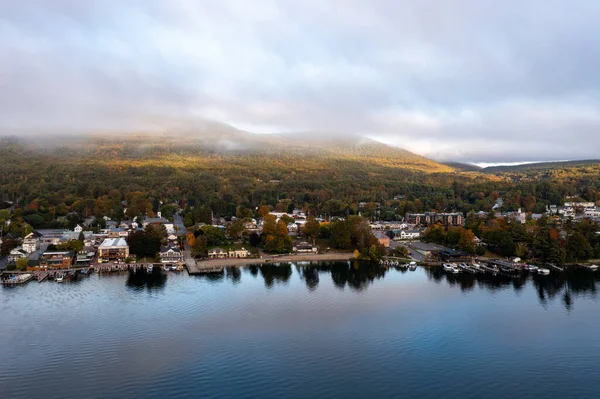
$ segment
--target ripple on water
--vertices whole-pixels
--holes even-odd
[[[288,280],[271,267],[253,276],[248,269],[219,278],[190,278],[185,275],[169,275],[163,287],[127,286],[127,276],[91,276],[73,284],[41,283],[0,291],[0,398],[54,397],[151,398],[292,397],[508,397],[593,397],[600,389],[594,370],[600,359],[600,342],[594,337],[600,322],[594,315],[597,309],[595,283],[581,285],[593,291],[573,292],[573,303],[567,311],[561,304],[561,282],[536,281],[537,287],[529,280],[516,291],[513,284],[480,281],[470,285],[427,269],[405,274],[393,271],[369,280],[374,275],[342,265],[335,269],[337,285],[332,282],[332,268],[316,271],[293,267]],[[545,294],[544,308],[539,300],[540,288]]]

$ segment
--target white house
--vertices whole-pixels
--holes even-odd
[[[306,242],[301,242],[299,243],[294,245],[293,248],[293,252],[302,253],[317,253],[318,251],[318,247],[312,245]]]
[[[228,256],[228,252],[220,248],[216,248],[209,250],[208,253],[209,258],[214,259],[218,259],[225,258]]]
[[[183,261],[183,256],[182,252],[178,247],[169,245],[171,246],[162,247],[160,251],[161,263],[178,263]]]
[[[396,235],[395,239],[404,240],[411,240],[418,239],[420,236],[420,230],[401,230],[399,235]]]
[[[231,258],[246,258],[250,256],[250,252],[244,248],[242,247],[241,249],[237,250],[229,250],[228,255]]]
[[[22,249],[27,253],[30,254],[40,249],[40,239],[42,235],[36,231],[34,231],[26,236],[23,241]]]
[[[8,256],[8,261],[11,262],[15,262],[19,259],[26,258],[28,254],[20,247],[11,250]]]

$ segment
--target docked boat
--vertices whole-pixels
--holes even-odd
[[[450,264],[444,263],[443,266],[444,270],[447,271],[451,272],[453,268],[454,267]]]
[[[592,271],[594,271],[598,270],[598,266],[594,264],[590,265],[587,268]]]
[[[409,263],[409,270],[411,271],[415,271],[417,267],[417,263],[413,261]]]
[[[534,265],[528,265],[524,268],[526,268],[526,270],[532,273],[538,272],[538,267]]]
[[[153,265],[149,264],[148,266],[147,264],[147,272],[150,273],[153,271]]]
[[[550,274],[550,270],[545,268],[538,268],[537,272],[542,275],[546,275]]]
[[[456,274],[462,273],[461,272],[461,268],[460,270],[457,266],[453,266],[451,272],[451,273]]]
[[[64,281],[64,275],[60,274],[61,275],[57,275],[56,278],[56,282],[60,283]]]

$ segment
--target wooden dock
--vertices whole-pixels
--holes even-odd
[[[3,275],[1,281],[2,285],[8,286],[12,286],[25,284],[34,278],[34,275],[29,273],[23,273],[11,274],[9,273],[7,278]]]

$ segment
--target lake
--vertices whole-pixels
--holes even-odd
[[[186,273],[163,276],[93,275],[72,283],[32,282],[24,286],[0,289],[0,398],[332,398],[443,398],[596,398],[600,396],[600,322],[596,275],[585,271],[564,275],[510,277],[446,275],[441,268],[403,271],[365,264],[338,262],[306,266],[274,265],[228,270],[220,276],[190,277]]]

